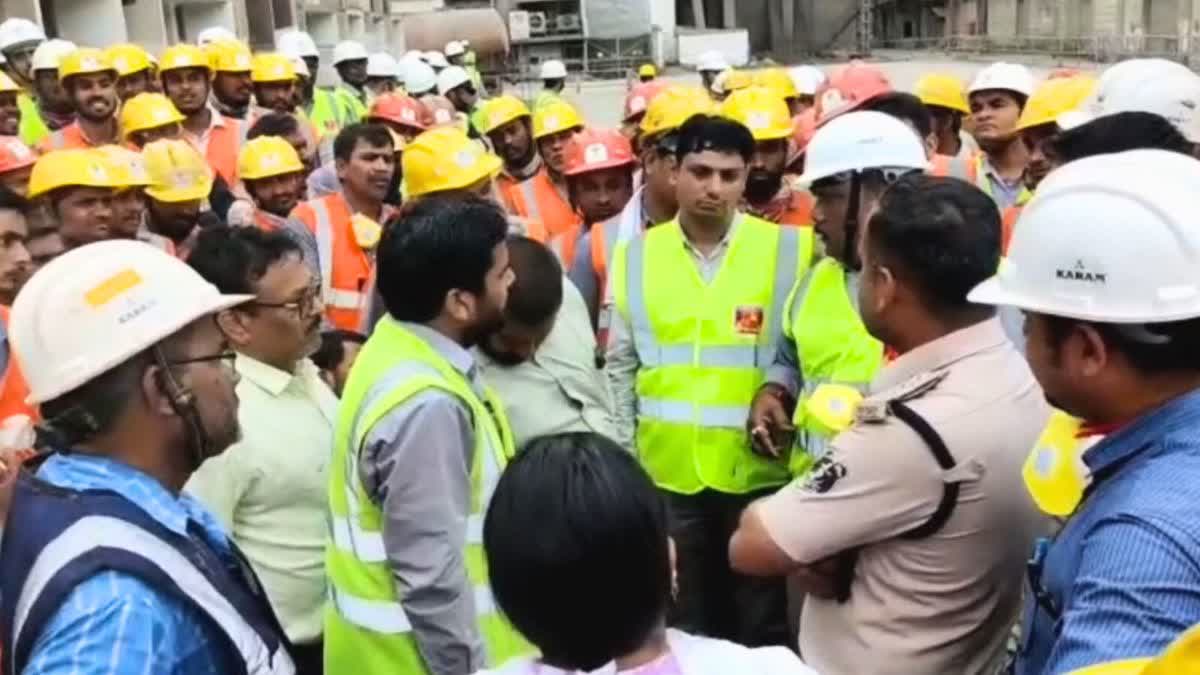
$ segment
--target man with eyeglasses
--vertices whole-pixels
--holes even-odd
[[[202,231],[187,263],[222,292],[253,295],[251,302],[217,313],[217,322],[237,353],[235,367],[240,379],[237,388],[242,439],[227,451],[203,464],[185,487],[224,523],[259,575],[294,648],[298,674],[322,673],[322,609],[325,597],[324,545],[326,537],[325,517],[328,468],[337,400],[309,357],[319,347],[322,310],[319,281],[303,260],[299,246],[283,232],[266,232],[258,228],[221,228]]]

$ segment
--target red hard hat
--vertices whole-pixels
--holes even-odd
[[[37,160],[37,154],[17,137],[12,136],[8,137],[0,137],[0,174],[32,166]]]
[[[593,128],[585,128],[569,139],[564,149],[565,166],[564,175],[572,176],[610,168],[634,165],[636,160],[629,140],[616,130]]]
[[[641,82],[633,86],[628,93],[625,101],[623,121],[629,121],[634,117],[640,114],[644,114],[651,101],[670,85],[665,81],[656,79],[646,82]]]
[[[893,88],[886,74],[876,66],[855,60],[834,70],[826,82],[818,91],[815,97],[816,119],[819,127],[838,115],[855,110],[872,99],[892,92]]]
[[[374,101],[367,114],[367,119],[378,119],[422,130],[426,130],[429,126],[428,121],[430,115],[425,106],[415,99],[405,95],[389,94],[380,97]]]
[[[793,118],[793,132],[790,140],[787,164],[792,164],[803,154],[809,142],[815,133],[817,124],[816,108],[810,107],[803,112]]]
[[[451,124],[457,119],[457,111],[453,103],[446,97],[434,94],[426,94],[420,98],[420,102],[425,108],[427,112],[424,120],[427,129]]]

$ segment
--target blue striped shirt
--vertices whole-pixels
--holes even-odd
[[[231,671],[229,665],[237,655],[229,653],[218,630],[202,613],[172,595],[155,590],[136,577],[113,571],[96,574],[74,588],[44,627],[33,648],[23,675],[73,674],[78,675],[135,675],[151,674],[208,675]],[[55,454],[40,467],[38,477],[52,484],[73,489],[107,489],[123,496],[170,530],[188,537],[187,522],[199,524],[210,547],[233,562],[227,535],[216,519],[205,508],[186,494],[175,496],[153,478],[121,462],[93,456]]]
[[[1200,393],[1199,389],[1178,398],[1111,434],[1087,452],[1084,459],[1095,478],[1092,492],[1044,551],[1041,565],[1031,564],[1030,577],[1045,595],[1039,602],[1032,592],[1026,594],[1025,636],[1015,669],[1019,675],[1059,674],[1103,662],[1156,655],[1186,628],[1200,622]]]

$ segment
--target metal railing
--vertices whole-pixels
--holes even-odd
[[[1029,35],[1000,36],[984,35],[955,35],[940,37],[912,38],[895,38],[881,37],[877,35],[872,47],[882,49],[978,53],[1034,53],[1057,57],[1086,59],[1105,62],[1130,57],[1158,57],[1187,61],[1200,59],[1200,34],[1193,36],[1139,34],[1078,36],[1074,37]]]

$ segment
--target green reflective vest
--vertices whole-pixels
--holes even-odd
[[[334,90],[332,94],[341,110],[342,118],[342,127],[362,121],[367,113],[367,107],[358,93],[344,84]]]
[[[554,92],[547,89],[542,89],[536,96],[531,105],[531,109],[535,111],[555,101],[566,101],[562,97],[560,93]]]
[[[827,257],[820,260],[794,290],[785,307],[784,329],[786,338],[794,342],[803,380],[793,419],[797,432],[790,462],[793,475],[803,475],[824,452],[827,438],[808,422],[805,405],[812,392],[821,384],[832,383],[853,386],[864,392],[883,363],[883,345],[868,333],[859,315],[855,298],[851,298],[847,283],[847,271],[837,260]]]
[[[347,120],[349,116],[348,111],[338,102],[330,91],[318,88],[313,90],[313,98],[311,106],[308,112],[308,117],[321,133],[321,137],[334,136],[348,124]]]
[[[326,571],[330,586],[330,600],[325,611],[324,656],[327,671],[365,675],[420,674],[428,671],[402,606],[388,561],[382,535],[382,511],[366,492],[358,473],[360,445],[373,426],[391,410],[420,393],[435,388],[454,396],[469,409],[474,424],[475,444],[470,473],[471,507],[463,549],[467,576],[474,587],[474,599],[479,628],[492,666],[532,649],[498,613],[490,592],[482,543],[482,527],[485,510],[505,462],[514,452],[512,436],[501,406],[489,390],[482,401],[468,381],[431,346],[390,318],[382,319],[364,345],[343,393],[336,427],[329,493],[331,536],[326,552]]]
[[[19,93],[18,98],[18,105],[20,112],[20,118],[18,134],[21,140],[28,146],[35,147],[42,140],[52,132],[42,118],[36,102],[27,93]]]
[[[639,459],[659,487],[679,494],[694,494],[707,488],[740,495],[786,483],[790,477],[786,461],[766,459],[752,452],[745,426],[750,404],[774,358],[782,333],[783,309],[788,292],[809,267],[813,253],[813,229],[784,227],[741,213],[720,268],[711,282],[705,283],[688,251],[678,219],[658,226],[616,247],[610,277],[617,309],[630,327],[640,364],[636,378],[637,416],[636,448]]]

